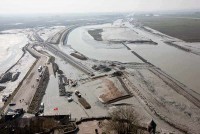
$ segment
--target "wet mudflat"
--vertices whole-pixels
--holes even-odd
[[[83,27],[73,30],[69,36],[68,43],[76,50],[82,53],[90,58],[93,58],[99,60],[107,60],[125,62],[137,62],[141,63],[143,62],[130,51],[134,51],[149,62],[158,67],[168,74],[174,78],[187,86],[196,92],[200,93],[200,85],[199,81],[200,73],[200,56],[189,53],[168,45],[164,43],[167,39],[164,37],[159,37],[147,32],[141,29],[131,28],[141,35],[145,37],[150,39],[158,44],[158,45],[132,44],[128,44],[128,47],[132,50],[127,50],[127,48],[122,45],[118,44],[112,45],[108,44],[107,46],[112,46],[112,48],[108,49],[101,44],[97,41],[91,41],[94,39],[89,38],[88,33],[83,29],[89,27]],[[97,25],[93,27],[99,28]]]
[[[199,81],[200,73],[199,67],[200,69],[200,56],[190,53],[182,51],[176,48],[169,46],[162,42],[159,42],[159,46],[154,47],[148,46],[148,48],[135,47],[134,50],[136,52],[145,59],[156,66],[160,68],[168,74],[179,81],[187,86],[192,89],[199,93],[200,93],[200,85]]]

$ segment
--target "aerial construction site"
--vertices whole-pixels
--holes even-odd
[[[3,30],[0,34],[1,47],[6,43],[11,45],[5,51],[1,50],[0,59],[0,94],[1,120],[9,120],[12,127],[17,133],[30,131],[26,126],[32,126],[32,133],[46,132],[79,133],[81,134],[98,132],[101,133],[106,132],[102,124],[106,123],[111,118],[109,113],[114,109],[125,106],[129,107],[133,107],[140,120],[138,124],[143,132],[147,133],[147,126],[152,120],[157,124],[156,133],[183,133],[198,134],[200,130],[200,87],[199,80],[200,74],[199,70],[200,66],[200,43],[193,44],[160,32],[145,25],[133,16],[112,16],[107,18],[103,15],[102,19],[90,21],[89,19],[81,24],[78,19],[76,22],[72,23],[55,26],[41,26],[30,28]],[[0,125],[1,131],[5,133],[11,131],[9,125],[5,123]],[[5,57],[6,53],[10,55]],[[8,41],[12,38],[12,42]]]

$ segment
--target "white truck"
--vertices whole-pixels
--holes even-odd
[[[41,113],[45,112],[44,111],[44,104],[43,102],[40,104],[39,111]]]
[[[38,72],[41,72],[42,70],[42,66],[39,66],[38,68]]]

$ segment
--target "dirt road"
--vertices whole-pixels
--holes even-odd
[[[47,59],[47,57],[37,52],[32,48],[31,49],[31,45],[29,45],[25,48],[35,57],[39,57],[37,62],[30,72],[29,73],[27,77],[23,82],[20,88],[16,94],[13,98],[11,102],[17,104],[14,106],[7,106],[4,111],[5,112],[6,112],[8,108],[14,109],[23,108],[26,112],[30,104],[36,91],[38,84],[39,83],[35,80],[40,77],[39,76],[38,68],[41,64],[43,67],[46,63]]]

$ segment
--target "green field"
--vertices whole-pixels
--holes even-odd
[[[135,17],[142,23],[146,26],[148,26],[156,30],[168,35],[181,39],[188,42],[200,42],[200,18],[194,17],[196,18],[181,16],[160,16],[156,17],[152,16],[150,17],[140,16]]]

